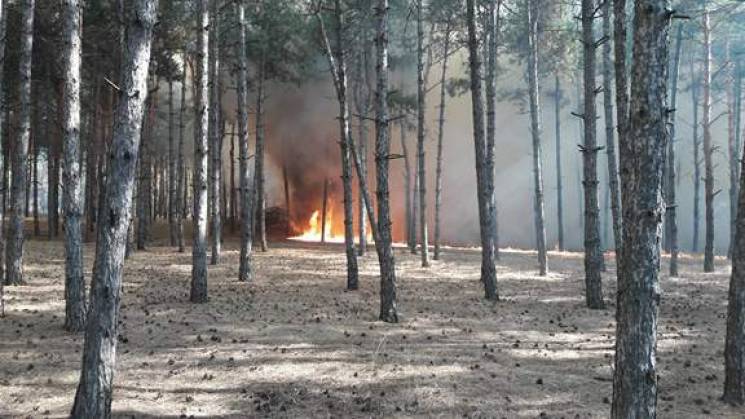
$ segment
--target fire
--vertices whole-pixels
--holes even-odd
[[[325,228],[324,228],[320,210],[315,210],[312,214],[308,222],[308,226],[301,235],[289,238],[293,240],[321,242],[324,237],[326,242],[334,242],[343,241],[343,236],[340,237],[334,234],[332,227],[334,223],[332,210],[328,209],[326,215],[325,224]],[[325,234],[321,234],[323,230],[325,230]]]

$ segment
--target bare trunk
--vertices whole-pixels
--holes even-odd
[[[429,262],[427,210],[426,185],[427,183],[426,173],[425,134],[426,95],[427,88],[425,79],[424,58],[423,4],[422,0],[417,0],[416,8],[417,12],[417,117],[417,158],[419,207],[419,232],[421,248],[421,263],[422,267],[429,267]]]
[[[19,65],[19,124],[17,137],[13,146],[13,156],[11,196],[10,221],[8,231],[6,265],[6,284],[17,285],[24,283],[23,261],[24,247],[24,207],[27,178],[26,173],[30,132],[31,100],[31,73],[34,19],[34,12],[35,4],[34,0],[24,0],[20,3],[22,8],[21,27],[21,39]]]
[[[554,108],[555,112],[555,129],[556,147],[555,151],[556,159],[556,173],[557,195],[557,218],[558,240],[558,250],[562,251],[565,249],[564,240],[563,195],[562,158],[561,160],[561,107],[562,93],[559,72],[555,74]]]
[[[676,214],[677,205],[676,196],[676,145],[677,141],[676,137],[677,95],[677,88],[679,76],[680,58],[682,47],[682,26],[680,23],[677,30],[674,55],[671,72],[670,106],[671,112],[670,117],[671,123],[669,127],[670,134],[668,147],[667,158],[668,162],[667,167],[668,185],[667,196],[667,215],[666,220],[668,227],[668,237],[670,246],[670,276],[678,276],[678,228]]]
[[[492,237],[493,229],[491,223],[490,204],[491,196],[487,179],[489,166],[486,160],[486,147],[483,102],[481,69],[482,65],[479,53],[479,41],[477,36],[476,9],[475,0],[467,0],[467,17],[470,82],[472,105],[473,131],[475,152],[477,183],[477,190],[482,258],[481,265],[481,280],[484,286],[485,296],[488,300],[495,301],[499,299],[497,288],[497,277],[493,242]]]
[[[700,157],[701,143],[699,135],[699,76],[695,69],[695,55],[690,62],[690,77],[692,78],[691,87],[692,115],[692,126],[693,166],[694,170],[693,183],[693,228],[692,251],[697,253],[699,248],[700,206],[701,172],[701,161]]]
[[[328,179],[324,179],[324,185],[322,199],[321,227],[321,243],[326,243],[326,231],[327,215],[328,207],[327,209],[328,197]]]
[[[105,218],[100,220],[93,278],[91,290],[91,304],[86,330],[80,381],[77,390],[71,416],[75,418],[110,418],[118,327],[118,318],[122,271],[131,206],[144,103],[147,91],[147,77],[153,28],[156,16],[157,0],[135,0],[130,2],[132,10],[128,15],[127,43],[120,86],[122,90],[118,103],[105,196],[103,200]]]
[[[547,273],[547,258],[544,219],[544,207],[542,165],[541,126],[540,117],[541,113],[538,80],[538,24],[537,15],[540,8],[538,3],[542,0],[529,0],[528,11],[529,42],[530,46],[528,69],[529,96],[532,140],[534,189],[534,219],[536,238],[536,246],[538,253],[539,275],[544,277]]]
[[[714,150],[712,145],[711,122],[711,65],[712,61],[710,17],[708,8],[705,8],[703,18],[704,48],[704,55],[703,60],[704,64],[703,75],[703,116],[702,120],[703,134],[703,143],[705,178],[704,177],[705,201],[705,242],[704,265],[704,272],[714,272],[714,266],[714,177],[713,154]]]
[[[443,184],[442,180],[443,174],[443,147],[447,88],[446,81],[450,51],[450,45],[451,29],[450,22],[447,22],[445,31],[443,35],[444,39],[442,65],[440,76],[440,100],[439,109],[436,172],[435,203],[435,220],[434,243],[434,251],[433,260],[439,260],[441,255],[441,220],[442,198]]]
[[[229,201],[231,225],[231,229],[234,233],[237,222],[238,213],[237,208],[237,202],[235,178],[235,142],[236,134],[235,136],[236,125],[231,125],[230,146],[230,196]],[[288,210],[288,216],[289,214],[289,208]]]
[[[251,264],[253,232],[252,216],[254,207],[253,191],[249,182],[248,120],[248,114],[246,94],[247,86],[246,32],[245,8],[242,2],[236,2],[236,12],[239,29],[239,40],[236,53],[238,59],[237,84],[238,139],[240,159],[239,164],[240,209],[241,243],[239,262],[239,281],[246,282],[252,280],[252,268]]]
[[[176,246],[177,244],[177,204],[178,189],[177,184],[177,161],[175,135],[175,112],[173,80],[169,80],[168,85],[168,172],[167,181],[168,179],[168,211],[169,233],[169,240],[170,246]]]
[[[603,34],[607,40],[603,45],[602,54],[603,92],[604,113],[607,159],[609,195],[615,255],[617,261],[621,245],[622,233],[620,199],[616,150],[614,115],[613,74],[612,47],[610,40],[612,36],[611,21],[611,2],[606,0],[603,4]]]
[[[501,5],[501,0],[489,0],[485,25],[487,44],[485,49],[487,66],[485,83],[486,87],[486,157],[487,164],[486,173],[490,197],[489,204],[489,215],[492,228],[491,240],[495,255],[495,259],[499,259],[498,229],[497,224],[497,206],[495,184],[496,173],[495,168],[495,147],[496,125],[496,93],[497,55],[499,28],[499,9]]]
[[[583,156],[583,171],[584,205],[585,215],[584,236],[585,296],[587,306],[592,309],[599,309],[604,308],[601,277],[601,260],[602,256],[599,227],[600,223],[598,198],[597,153],[601,148],[597,146],[596,131],[597,116],[596,101],[596,47],[593,24],[595,11],[595,5],[593,0],[582,0],[582,27],[584,55],[584,111],[582,116],[584,131],[584,142],[580,149]]]
[[[735,144],[735,103],[734,90],[735,82],[734,65],[731,55],[731,46],[728,39],[725,46],[726,52],[726,77],[725,81],[726,85],[726,95],[728,115],[728,149],[729,173],[730,235],[730,240],[727,257],[731,258],[735,237],[737,211],[738,189],[738,176],[739,152]]]
[[[65,80],[64,133],[64,175],[63,202],[65,217],[65,289],[66,311],[65,326],[67,330],[75,332],[82,331],[85,324],[86,307],[85,302],[85,287],[83,265],[81,219],[83,210],[81,196],[82,189],[80,164],[80,77],[82,53],[81,39],[82,17],[82,9],[78,0],[66,0],[64,4],[63,17],[64,51],[62,55]],[[35,217],[38,212],[35,195],[34,213]],[[34,189],[36,195],[36,185]]]
[[[661,194],[661,187],[664,171],[667,140],[668,105],[667,101],[668,51],[670,17],[668,0],[638,0],[635,5],[633,64],[631,76],[634,81],[632,85],[627,140],[619,142],[621,173],[623,219],[623,244],[618,281],[617,304],[617,323],[613,397],[611,418],[656,418],[657,398],[656,346],[657,340],[657,318],[660,293],[658,281],[660,265],[660,246],[662,222],[665,210]]]
[[[414,210],[415,205],[412,199],[412,188],[411,167],[409,157],[406,135],[406,123],[402,118],[399,127],[401,146],[404,162],[404,181],[406,229],[406,237],[408,248],[412,254],[416,254],[416,235]]]
[[[376,145],[375,158],[376,162],[378,217],[377,222],[378,232],[375,245],[378,255],[381,274],[380,283],[380,310],[379,319],[385,322],[397,323],[399,319],[396,301],[396,282],[395,261],[392,246],[391,223],[388,179],[390,146],[389,135],[389,121],[387,100],[388,96],[388,0],[377,0],[375,7],[376,25],[376,68],[377,78],[375,96],[376,120]]]
[[[181,90],[179,123],[178,156],[176,175],[177,179],[176,216],[176,235],[178,251],[183,253],[185,249],[183,226],[187,207],[186,194],[187,185],[185,181],[186,170],[185,163],[185,134],[186,102],[186,80],[187,68],[186,57],[184,53],[183,71],[181,78]]]
[[[212,18],[212,35],[210,39],[210,72],[212,76],[210,80],[210,130],[211,136],[210,140],[211,168],[211,220],[211,265],[219,264],[221,249],[221,242],[222,224],[220,199],[221,167],[220,163],[222,155],[221,142],[222,134],[221,130],[220,83],[220,66],[219,43],[220,20],[218,10],[218,0],[211,0]]]
[[[208,78],[209,74],[209,38],[210,34],[209,13],[206,0],[198,0],[197,40],[195,86],[196,93],[195,110],[194,167],[193,182],[193,218],[192,276],[190,300],[195,303],[205,303],[208,298],[207,275],[207,257],[206,252],[207,242],[207,168],[208,164],[209,94]]]
[[[2,193],[2,202],[0,202],[0,317],[4,317],[5,312],[4,293],[4,287],[5,283],[4,276],[4,269],[1,256],[5,254],[5,236],[4,232],[5,222],[5,210],[4,201],[6,186],[4,176],[6,165],[5,151],[9,143],[6,138],[5,125],[7,121],[6,115],[5,92],[5,87],[3,77],[0,77],[0,171],[3,175],[3,183],[0,189]],[[0,62],[4,62],[5,56],[5,44],[7,22],[6,1],[0,0]]]
[[[38,141],[34,141],[33,152],[31,162],[31,175],[33,180],[32,191],[33,195],[32,202],[32,209],[34,233],[34,237],[39,237],[41,233],[40,232],[39,205],[38,195],[39,189],[38,166],[38,162],[39,150]],[[78,164],[81,162],[78,159]]]
[[[262,252],[266,252],[268,247],[267,243],[265,218],[266,210],[265,183],[266,179],[264,167],[265,131],[264,115],[265,87],[265,64],[266,51],[262,50],[257,85],[256,126],[256,140],[254,180],[255,182],[255,220],[258,231],[259,247]]]

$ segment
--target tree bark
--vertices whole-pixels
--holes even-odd
[[[187,73],[186,52],[184,56],[183,68],[181,78],[181,90],[179,118],[178,158],[177,169],[177,194],[176,219],[176,231],[178,250],[181,253],[185,252],[185,248],[183,226],[187,208],[186,195],[186,191],[188,187],[185,181],[186,172],[185,161],[185,134],[186,102],[186,87]]]
[[[612,219],[612,228],[616,260],[618,260],[621,245],[622,233],[620,199],[616,150],[614,115],[614,111],[612,46],[610,40],[612,36],[611,21],[611,2],[606,0],[603,4],[603,34],[607,40],[603,45],[602,54],[603,94],[604,112],[608,176],[610,207]]]
[[[529,43],[530,47],[528,63],[528,76],[530,111],[533,154],[534,200],[534,219],[536,238],[536,246],[538,253],[539,275],[544,277],[547,273],[547,257],[545,233],[542,164],[541,127],[540,117],[541,113],[538,80],[538,20],[539,0],[529,0],[528,11]]]
[[[6,162],[5,151],[8,147],[7,134],[5,131],[6,117],[5,89],[4,78],[0,76],[0,173],[2,173],[3,181],[0,191],[2,192],[2,202],[0,202],[0,317],[4,317],[5,310],[4,295],[4,287],[5,283],[4,268],[2,261],[2,255],[5,255],[5,236],[4,232],[5,222],[5,209],[4,200],[6,193],[6,184],[4,176],[7,166]],[[0,62],[4,62],[5,56],[7,18],[6,1],[0,0]]]
[[[561,147],[561,106],[562,94],[560,77],[558,71],[555,75],[554,105],[555,115],[556,163],[557,204],[557,218],[558,240],[558,250],[562,252],[565,248],[564,233],[563,200],[563,181],[562,170]]]
[[[370,110],[370,99],[372,88],[370,80],[369,61],[369,48],[368,25],[365,25],[362,30],[361,43],[356,64],[356,78],[353,91],[355,104],[355,108],[358,114],[358,121],[359,137],[358,150],[351,150],[353,155],[356,151],[360,159],[360,170],[357,174],[359,194],[358,205],[358,233],[359,239],[358,255],[363,257],[367,249],[367,222],[365,215],[366,203],[364,202],[365,196],[362,189],[366,187],[367,181],[367,147],[368,129],[367,124],[368,114]]]
[[[419,235],[421,247],[421,263],[422,267],[428,267],[430,263],[428,235],[426,186],[427,182],[426,173],[425,134],[426,94],[427,88],[425,79],[424,56],[423,4],[422,0],[417,0],[416,6],[417,20],[417,156],[419,209]]]
[[[24,207],[27,178],[26,174],[30,133],[32,56],[35,0],[24,0],[20,3],[22,8],[21,25],[21,39],[19,65],[19,127],[13,150],[10,220],[8,231],[6,265],[6,284],[17,285],[24,283],[23,261],[24,247]]]
[[[207,183],[209,111],[210,106],[208,82],[209,70],[209,38],[210,34],[209,13],[207,5],[208,0],[198,0],[197,40],[195,86],[196,93],[195,110],[194,170],[193,179],[194,209],[193,218],[192,278],[190,300],[195,303],[204,303],[208,300],[206,243],[207,229],[207,198],[208,192]]]
[[[499,10],[501,6],[501,0],[489,0],[487,8],[486,25],[486,37],[487,41],[486,50],[486,100],[486,159],[488,166],[486,174],[490,196],[489,205],[489,215],[492,228],[492,245],[494,249],[495,259],[499,260],[498,226],[497,219],[497,205],[495,185],[496,172],[495,167],[495,153],[496,117],[496,83],[498,60],[497,54],[499,29]]]
[[[414,209],[415,205],[412,198],[412,188],[411,169],[406,134],[406,120],[400,119],[399,128],[401,146],[404,162],[404,181],[405,197],[406,237],[407,243],[409,250],[412,254],[416,254],[416,230],[415,226],[416,222],[415,213]]]
[[[726,96],[728,115],[728,149],[729,173],[730,235],[730,241],[727,256],[731,258],[735,237],[737,211],[738,189],[738,176],[739,152],[735,143],[736,139],[735,128],[735,102],[734,91],[735,83],[734,64],[732,60],[730,40],[727,40],[725,47],[726,75],[725,83],[727,84],[726,91]]]
[[[691,250],[698,253],[700,220],[700,200],[701,178],[700,157],[701,143],[699,135],[699,82],[700,84],[699,75],[695,70],[695,55],[690,62],[691,91],[692,111],[692,125],[693,167],[694,171],[693,182],[693,233],[692,246]]]
[[[703,137],[704,164],[705,174],[704,182],[705,204],[705,242],[704,265],[704,272],[714,272],[714,266],[714,177],[713,154],[711,127],[711,74],[712,54],[710,18],[709,9],[705,7],[703,16],[704,54],[703,60],[704,64],[703,75],[703,113],[702,117]]]
[[[96,250],[95,267],[91,289],[91,304],[86,330],[80,381],[77,390],[71,416],[75,418],[110,418],[115,357],[118,334],[118,318],[123,260],[125,250],[127,229],[129,222],[144,103],[147,92],[147,82],[153,26],[156,18],[157,0],[135,0],[130,2],[131,11],[128,15],[127,46],[123,63],[123,71],[120,85],[121,91],[117,107],[114,135],[110,152],[109,174],[106,179],[105,197],[102,201],[104,207],[97,232],[98,238]]]
[[[249,182],[248,120],[248,114],[246,94],[247,86],[246,29],[245,10],[242,2],[236,2],[236,12],[239,29],[239,40],[236,53],[238,59],[237,84],[238,127],[239,131],[238,139],[240,160],[239,160],[240,214],[241,238],[241,245],[239,261],[239,281],[246,282],[250,281],[252,277],[251,260],[252,252],[253,228],[254,194]]]
[[[82,331],[85,324],[86,307],[85,302],[85,286],[83,266],[81,219],[83,210],[81,196],[82,191],[80,161],[80,77],[82,54],[81,36],[82,22],[82,9],[78,0],[65,0],[63,11],[63,24],[64,50],[62,55],[65,88],[64,125],[64,172],[63,203],[65,214],[65,292],[66,308],[65,329],[74,332]],[[38,213],[35,196],[34,214]]]
[[[256,141],[254,178],[255,184],[255,208],[256,206],[255,220],[258,231],[259,247],[262,252],[267,252],[266,222],[265,218],[266,210],[265,183],[266,179],[264,167],[265,131],[264,113],[265,91],[265,81],[266,51],[262,48],[257,79],[256,130]]]
[[[381,274],[380,283],[380,310],[379,319],[384,322],[397,323],[399,319],[396,298],[396,282],[395,261],[392,246],[391,224],[388,179],[390,150],[388,108],[387,100],[388,96],[388,74],[389,70],[388,55],[388,0],[377,0],[375,4],[376,30],[375,40],[376,44],[376,71],[377,75],[375,97],[376,119],[375,123],[376,139],[376,149],[375,153],[377,185],[376,191],[378,207],[376,248],[378,255]]]
[[[745,183],[745,177],[740,176],[740,180],[738,208],[735,225],[735,238],[732,253],[732,271],[730,279],[727,324],[724,356],[725,360],[725,375],[723,401],[732,405],[745,405],[745,317],[742,313],[745,313]],[[738,60],[735,84],[735,98],[741,104],[741,79],[740,64]],[[741,105],[735,106],[737,113],[736,130],[739,137]]]
[[[212,162],[211,169],[211,232],[211,265],[219,264],[221,249],[221,241],[222,225],[220,200],[221,166],[221,140],[222,134],[221,130],[220,83],[220,67],[219,40],[220,22],[217,0],[211,0],[212,35],[210,39],[210,72],[213,76],[210,80],[210,125],[211,129],[210,148]]]
[[[482,65],[479,52],[479,42],[477,32],[475,0],[467,0],[467,19],[470,83],[472,106],[473,130],[475,153],[475,161],[477,180],[477,194],[479,210],[479,221],[482,257],[481,266],[481,280],[484,286],[486,299],[495,301],[499,299],[497,288],[497,277],[492,236],[493,231],[491,223],[490,208],[489,204],[491,196],[488,186],[489,166],[486,160],[486,147],[483,102],[481,69]]]
[[[168,211],[169,233],[169,240],[170,246],[177,246],[177,231],[176,220],[178,188],[177,187],[177,161],[175,135],[175,111],[173,81],[169,79],[168,86],[168,177]]]
[[[584,141],[580,149],[583,156],[583,168],[584,208],[585,212],[584,235],[585,298],[588,308],[595,309],[604,308],[601,274],[601,259],[603,255],[601,249],[599,225],[600,224],[598,196],[597,153],[601,148],[597,146],[596,131],[597,118],[596,99],[596,43],[594,38],[595,0],[582,0],[581,16],[583,40],[584,86],[584,111],[582,116],[584,131]]]
[[[667,104],[668,51],[670,18],[668,0],[638,0],[635,5],[633,64],[631,75],[633,80],[628,123],[628,140],[619,142],[621,173],[623,219],[623,243],[618,281],[617,306],[617,322],[613,397],[611,418],[656,418],[657,388],[656,354],[657,318],[660,295],[658,280],[660,265],[660,246],[662,222],[665,210],[661,194],[661,184],[664,173],[666,144],[668,139],[667,126],[669,114]]]
[[[332,50],[328,37],[324,28],[322,17],[319,14],[319,21],[325,46],[325,50],[337,95],[339,107],[340,148],[341,154],[344,207],[345,250],[347,262],[347,290],[358,290],[358,269],[357,256],[354,243],[352,173],[350,158],[350,140],[351,135],[349,109],[347,67],[345,58],[343,33],[344,29],[343,12],[340,0],[334,0],[334,12],[336,51]]]
[[[322,198],[321,227],[321,243],[326,243],[326,230],[328,209],[327,205],[328,201],[328,185],[329,183],[327,177],[324,180],[324,185]]]
[[[682,25],[679,24],[677,30],[673,62],[671,72],[670,107],[670,117],[671,123],[669,129],[670,134],[667,155],[668,165],[667,172],[668,180],[666,221],[668,226],[668,237],[670,246],[670,276],[674,277],[678,276],[678,237],[676,187],[676,145],[677,141],[676,137],[677,97],[677,88],[679,77],[680,59],[682,47]]]
[[[442,199],[443,183],[442,179],[443,175],[443,147],[447,88],[446,81],[450,52],[451,22],[447,22],[443,38],[444,38],[442,64],[440,76],[440,97],[438,127],[436,167],[435,206],[434,254],[432,259],[439,260],[441,255],[441,219]]]

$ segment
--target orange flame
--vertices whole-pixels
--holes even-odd
[[[312,214],[308,222],[308,226],[301,235],[289,238],[293,240],[321,242],[324,235],[322,235],[322,227],[321,211],[316,209]],[[331,210],[327,210],[325,225],[325,240],[328,242],[334,242],[343,240],[343,237],[339,237],[332,231],[333,221],[333,214]]]

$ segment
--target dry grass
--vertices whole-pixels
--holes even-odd
[[[237,284],[236,243],[228,241],[221,265],[210,268],[210,302],[199,306],[188,303],[191,254],[180,254],[164,246],[135,254],[126,266],[114,406],[116,416],[295,417],[532,417],[607,417],[610,407],[614,321],[613,298],[609,298],[609,310],[591,311],[583,307],[582,255],[569,253],[550,254],[551,274],[543,279],[536,275],[533,252],[505,251],[498,271],[502,301],[494,305],[483,300],[478,277],[479,253],[472,249],[447,249],[443,260],[424,270],[418,266],[418,258],[397,249],[399,305],[404,320],[396,326],[377,322],[377,266],[374,251],[361,262],[361,290],[346,293],[342,247],[276,242],[268,254],[257,254],[255,283]],[[63,263],[61,242],[30,241],[25,262],[29,285],[6,288],[8,313],[0,322],[0,417],[63,417],[69,412],[79,374],[81,337],[63,332]],[[727,270],[701,275],[699,257],[683,257],[682,279],[662,279],[664,292],[659,329],[660,416],[673,418],[710,416],[742,417],[745,413],[718,402],[723,378],[722,353],[726,306]],[[606,296],[614,296],[613,265],[604,282]],[[92,247],[86,247],[86,264],[90,270]]]

